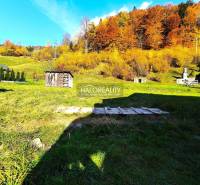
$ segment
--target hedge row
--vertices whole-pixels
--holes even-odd
[[[0,81],[4,80],[5,81],[19,81],[23,82],[27,79],[25,79],[25,75],[24,72],[18,72],[15,74],[14,70],[11,70],[11,72],[8,68],[6,71],[2,68],[0,68]]]

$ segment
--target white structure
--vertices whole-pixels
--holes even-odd
[[[113,108],[109,107],[104,107],[98,108],[94,107],[66,107],[62,106],[64,107],[58,107],[56,111],[56,113],[73,114],[81,114],[92,113],[98,115],[156,115],[169,114],[169,112],[163,111],[161,109],[155,108],[149,108],[143,107],[139,108],[129,107],[125,108],[117,107]]]
[[[73,86],[73,74],[72,76],[71,72],[67,71],[46,71],[45,74],[46,86],[51,87],[65,87],[72,88]]]
[[[188,85],[198,84],[198,81],[194,79],[196,78],[188,78],[188,69],[186,68],[184,68],[183,75],[182,77],[184,78],[178,79],[177,80],[177,84]]]
[[[148,80],[144,77],[135,77],[134,79],[134,83],[146,83],[147,81]]]

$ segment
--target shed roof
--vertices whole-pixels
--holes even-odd
[[[68,73],[73,77],[74,77],[72,73],[69,71],[59,71],[53,70],[55,71],[51,70],[53,71],[45,71],[45,73]]]

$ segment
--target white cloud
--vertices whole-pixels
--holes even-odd
[[[125,5],[121,8],[120,8],[118,12],[126,12],[130,11],[130,7],[129,7]]]
[[[147,9],[152,3],[152,1],[148,2],[146,1],[144,2],[140,5],[139,9]]]
[[[125,6],[123,6],[118,10],[114,10],[108,13],[101,16],[96,16],[95,18],[91,19],[91,23],[92,22],[96,25],[98,25],[101,18],[103,20],[104,19],[111,16],[114,16],[121,12],[126,12],[130,11],[130,8],[129,7],[124,5]]]
[[[79,22],[80,22],[79,18],[75,16],[75,14],[72,9],[72,4],[73,4],[71,0],[66,1],[50,0],[31,0],[40,10],[40,11],[59,26],[64,31],[69,33],[73,36],[80,32]],[[133,6],[133,4],[128,4],[130,5],[125,5],[120,8],[121,9],[115,10],[101,16],[97,16],[91,19],[91,22],[94,22],[95,25],[99,24],[100,19],[104,19],[108,17],[117,15],[120,12],[126,12],[130,11]],[[145,9],[149,7],[152,3],[152,1],[144,1],[139,7],[139,9]]]
[[[123,6],[118,10],[113,10],[113,11],[101,16],[97,16],[92,19],[91,18],[91,22],[92,22],[96,25],[98,25],[101,18],[102,20],[108,17],[117,15],[119,12],[127,12],[131,11],[131,7],[133,7],[133,5],[131,5],[127,6],[125,5]],[[152,1],[144,1],[139,7],[139,9],[147,9],[152,3]]]
[[[72,23],[72,16],[70,16],[70,14],[68,6],[67,1],[61,3],[61,1],[53,0],[32,0],[33,3],[38,7],[39,7],[40,11],[44,14],[66,32],[70,32],[71,30],[75,29],[74,25]]]

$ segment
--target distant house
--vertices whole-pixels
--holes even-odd
[[[144,77],[135,77],[134,79],[134,83],[146,83],[147,81],[148,80]]]
[[[186,68],[185,67],[182,75],[182,78],[177,79],[177,83],[176,81],[177,84],[188,85],[198,84],[198,80],[195,80],[195,78],[188,78],[189,74],[188,76],[188,69]]]
[[[69,71],[46,71],[45,74],[46,86],[51,87],[63,87],[72,88],[73,86],[73,76],[71,72]]]
[[[2,68],[4,71],[9,70],[8,66],[4,65],[5,64],[0,64],[0,70]]]

